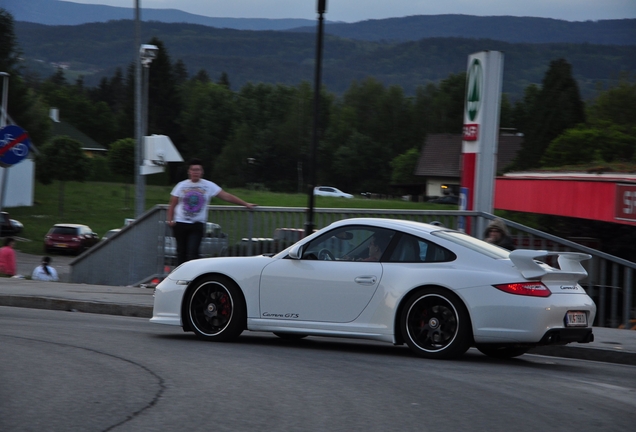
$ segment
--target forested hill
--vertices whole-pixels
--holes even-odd
[[[505,16],[488,16],[484,17],[465,15],[420,15],[406,17],[364,21],[353,23],[326,23],[325,28],[326,33],[353,39],[372,41],[410,41],[436,37],[455,37],[498,40],[514,43],[583,43],[617,45],[636,45],[636,19],[606,20],[578,22],[544,18]],[[305,32],[316,32],[315,26],[294,30]]]
[[[492,40],[460,38],[434,38],[398,43],[360,41],[327,35],[324,46],[323,81],[329,91],[340,94],[350,87],[352,81],[373,77],[387,85],[400,85],[407,94],[413,94],[417,86],[447,78],[449,74],[465,73],[468,54],[484,50],[497,50],[505,53],[504,90],[516,100],[530,83],[540,84],[551,60],[565,58],[570,64],[584,97],[592,97],[597,84],[618,79],[621,72],[636,73],[636,46],[609,46],[586,44],[516,44]],[[204,68],[214,80],[226,71],[233,89],[238,89],[248,82],[278,83],[296,85],[303,81],[312,82],[314,76],[315,34],[272,31],[244,31],[214,28],[200,25],[151,22],[142,24],[142,44],[154,37],[160,38],[173,62],[181,58],[191,76]],[[133,45],[134,25],[132,19],[72,26],[48,26],[16,21],[15,32],[25,59],[24,65],[44,77],[52,74],[59,63],[65,63],[71,76],[85,75],[85,85],[95,86],[103,76],[111,77],[118,66],[125,71],[137,52]]]
[[[442,37],[454,37],[497,40],[515,43],[583,43],[617,45],[636,45],[636,19],[607,20],[576,22],[545,18],[505,16],[478,16],[451,14],[443,15],[422,15],[361,21],[353,23],[329,22],[330,15],[327,10],[325,31],[330,34],[353,39],[375,41],[415,41],[423,38]],[[75,3],[71,1],[49,0],[0,0],[0,8],[4,8],[11,12],[15,20],[50,25],[72,25],[134,18],[134,2],[130,1],[130,7],[117,7]],[[302,32],[316,32],[316,20],[291,19],[229,18],[201,16],[174,9],[161,9],[145,8],[142,1],[141,19],[145,21],[197,24],[216,27],[246,30],[286,30],[294,28]]]
[[[48,25],[76,25],[94,22],[107,22],[112,20],[133,19],[135,15],[134,2],[130,1],[131,7],[119,7],[100,5],[73,3],[69,1],[49,0],[0,0],[0,8],[6,9],[13,15],[15,20]],[[304,19],[278,19],[210,17],[188,13],[177,9],[159,9],[145,8],[142,1],[141,19],[145,21],[156,21],[170,23],[183,23],[198,24],[222,28],[229,28],[249,30],[283,30],[312,24],[312,20]]]

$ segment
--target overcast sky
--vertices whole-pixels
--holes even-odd
[[[576,21],[607,19],[636,18],[636,0],[441,0],[327,0],[327,11],[325,18],[330,21],[354,22],[370,19],[377,19],[415,15],[460,14],[483,16],[501,15],[543,17]],[[313,19],[317,17],[316,10],[317,0],[140,0],[143,20],[143,8],[177,9],[194,14],[215,17],[258,18],[298,18]],[[98,4],[114,6],[134,7],[137,0],[72,0],[76,3]]]

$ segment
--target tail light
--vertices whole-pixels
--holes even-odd
[[[540,297],[548,297],[551,295],[551,291],[541,282],[523,282],[521,283],[510,283],[508,284],[492,285],[496,288],[502,291],[512,294],[529,296]]]

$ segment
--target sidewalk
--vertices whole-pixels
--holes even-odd
[[[46,282],[6,278],[0,278],[0,306],[8,306],[116,315],[147,318],[152,317],[153,297],[153,289],[136,287],[123,287],[77,284],[62,282]],[[571,344],[564,346],[546,346],[533,348],[529,353],[551,356],[591,360],[630,365],[636,365],[636,331],[596,327],[594,329],[595,341],[588,344]]]

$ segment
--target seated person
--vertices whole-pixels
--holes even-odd
[[[370,240],[368,244],[368,257],[358,260],[361,261],[379,261],[390,240],[390,237],[378,234],[375,234]]]
[[[35,268],[32,273],[32,280],[51,281],[58,281],[59,279],[57,272],[54,268],[50,266],[51,258],[47,256],[43,257],[41,265]]]

